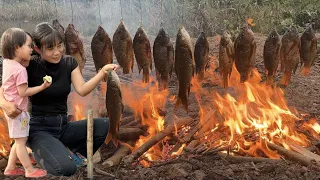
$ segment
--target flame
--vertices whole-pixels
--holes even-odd
[[[133,110],[135,117],[141,118],[143,125],[147,125],[149,126],[148,130],[149,136],[145,137],[141,136],[137,143],[135,145],[134,149],[136,149],[150,139],[154,135],[158,132],[162,131],[164,128],[164,117],[159,114],[159,109],[165,109],[165,105],[167,101],[168,94],[168,90],[160,90],[158,85],[156,82],[155,86],[149,87],[149,84],[141,83],[140,80],[137,80],[132,83],[128,84],[122,84],[122,89],[123,103],[128,106]],[[140,161],[141,164],[146,167],[150,165],[148,161],[153,161],[162,159],[164,156],[160,144],[154,146],[148,151],[143,155],[143,160]],[[175,97],[171,97],[172,99]]]
[[[8,132],[6,119],[2,110],[0,108],[0,143],[0,155],[5,156],[7,156],[11,148],[11,146],[10,146],[12,141],[9,136]]]
[[[186,146],[186,144],[182,144],[182,145],[178,150],[178,151],[172,153],[172,156],[176,156],[181,154],[183,150]]]
[[[253,19],[252,18],[248,18],[247,23],[253,27],[254,25],[255,27],[255,23],[253,23]]]
[[[202,129],[215,130],[210,134],[219,134],[223,133],[223,138],[219,141],[216,140],[218,136],[214,135],[211,136],[207,135],[203,136],[202,141],[208,141],[211,147],[215,147],[226,143],[235,151],[253,156],[265,156],[271,158],[280,158],[277,153],[268,148],[267,143],[270,142],[280,144],[285,148],[290,149],[288,144],[293,143],[303,146],[307,146],[311,143],[306,136],[297,131],[296,122],[300,120],[293,110],[289,109],[286,103],[283,92],[280,88],[267,86],[265,83],[260,83],[261,79],[257,70],[253,70],[251,78],[246,82],[241,84],[233,79],[239,79],[239,75],[234,67],[231,77],[231,82],[235,95],[228,94],[222,95],[216,92],[211,95],[212,102],[205,104],[200,104],[200,113],[204,114],[208,113],[208,109],[217,108],[219,116],[213,119],[211,123],[204,124]],[[192,91],[199,98],[209,94],[197,84]],[[320,132],[320,126],[314,122],[309,127],[313,129],[315,133]],[[200,115],[200,122],[204,123],[203,119]]]

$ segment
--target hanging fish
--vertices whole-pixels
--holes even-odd
[[[95,66],[97,72],[104,66],[107,64],[109,64],[113,63],[113,56],[112,43],[110,38],[106,31],[102,28],[104,27],[99,26],[98,29],[92,39],[91,43],[91,47],[92,55]]]
[[[117,132],[118,132],[124,106],[123,106],[121,89],[120,80],[118,76],[114,70],[109,70],[108,73],[107,87],[106,96],[106,107],[108,112],[109,120],[109,130],[105,142],[108,143],[112,140],[114,145],[117,147],[118,143]]]
[[[159,82],[161,89],[166,89],[168,88],[169,76],[171,76],[173,70],[174,60],[174,49],[173,44],[170,39],[170,38],[163,28],[162,27],[159,31],[157,36],[154,42],[153,49],[153,55],[155,66],[157,78]]]
[[[194,74],[195,66],[194,57],[191,39],[188,33],[183,26],[181,28],[180,26],[177,36],[176,40],[175,67],[175,71],[178,78],[179,84],[179,89],[177,101],[175,105],[175,109],[177,108],[182,104],[185,110],[188,112],[188,100],[187,96],[189,95],[190,91],[191,84],[191,80]]]
[[[73,24],[69,24],[65,32],[66,50],[66,54],[74,57],[78,63],[81,72],[84,67],[86,62],[86,60],[84,50],[83,43],[80,37],[80,33],[75,29]]]
[[[309,25],[304,32],[301,37],[301,48],[300,50],[301,64],[303,64],[303,67],[301,73],[302,75],[306,76],[310,74],[310,69],[311,67],[314,63],[317,57],[317,39],[315,35],[315,33],[312,27],[312,25]]]
[[[208,63],[209,59],[209,44],[206,36],[204,32],[201,32],[198,38],[197,39],[195,46],[194,54],[196,70],[196,74],[198,75],[199,80],[203,80],[204,79],[204,75],[205,69]]]
[[[143,76],[142,80],[144,83],[148,83],[149,81],[149,77],[150,71],[152,68],[152,58],[150,42],[147,36],[147,35],[142,27],[139,27],[137,31],[133,40],[133,46],[134,52],[138,66],[139,74],[142,69],[143,71]]]
[[[113,38],[112,43],[114,52],[117,60],[121,68],[123,68],[123,72],[124,74],[128,74],[132,72],[133,71],[134,59],[134,52],[133,48],[132,39],[129,33],[122,20],[121,21],[113,36]]]
[[[273,84],[274,80],[274,77],[278,67],[280,59],[281,40],[279,35],[276,30],[272,30],[272,32],[271,32],[266,40],[264,47],[263,55],[265,68],[267,71],[267,78],[266,82],[268,86],[269,85]]]
[[[283,76],[281,80],[281,85],[287,86],[290,82],[292,73],[295,73],[297,69],[300,59],[300,52],[299,54],[301,44],[297,28],[293,27],[291,27],[284,35],[282,38],[282,44],[280,53],[281,71],[284,72]]]
[[[255,42],[252,30],[249,27],[247,23],[241,30],[240,33],[236,39],[234,44],[235,48],[235,64],[237,69],[240,74],[240,82],[245,82],[248,78],[255,64],[256,48],[256,42]]]
[[[220,41],[219,50],[219,68],[220,74],[222,77],[222,83],[224,88],[227,88],[229,85],[229,78],[231,74],[234,61],[234,45],[231,39],[231,36],[229,32],[227,31],[225,31],[222,36]]]

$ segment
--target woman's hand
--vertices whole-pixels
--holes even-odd
[[[5,111],[6,115],[11,118],[14,118],[20,114],[21,114],[22,111],[17,108],[15,104],[11,102],[8,102],[2,105],[2,110]]]
[[[108,73],[108,70],[112,69],[116,71],[118,69],[118,65],[114,64],[108,64],[104,66],[101,70],[102,71],[106,74]]]

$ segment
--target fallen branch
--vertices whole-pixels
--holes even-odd
[[[104,171],[98,168],[94,168],[95,172],[102,175],[107,176],[116,177],[114,175]]]
[[[315,164],[313,163],[315,160],[309,157],[304,156],[300,154],[286,149],[282,147],[272,143],[268,142],[268,147],[269,147],[274,150],[275,150],[280,154],[284,156],[288,159],[299,163],[305,166],[311,166]]]
[[[125,117],[121,119],[120,126],[123,126],[133,121],[135,121],[135,119],[134,115],[126,117]]]
[[[220,152],[216,154],[220,157],[226,160],[231,163],[242,163],[247,162],[262,163],[260,162],[275,163],[283,161],[280,159],[274,159],[258,157],[254,157],[240,156],[235,156],[229,155],[225,153]]]
[[[290,146],[289,144],[290,148],[299,153],[303,155],[304,156],[308,157],[317,161],[318,162],[320,162],[320,156],[311,152],[305,148],[302,147],[297,145],[290,144]]]
[[[119,165],[123,157],[124,157],[130,153],[131,152],[131,148],[128,146],[129,145],[131,146],[135,145],[133,141],[128,141],[127,143],[128,145],[127,145],[125,145],[121,144],[121,146],[115,153],[115,154],[103,162],[102,165],[106,167],[111,167]]]
[[[183,118],[176,121],[172,121],[174,122],[174,124],[170,124],[162,131],[153,136],[146,142],[137,149],[131,154],[125,157],[123,160],[126,164],[130,164],[132,163],[153,146],[155,145],[167,136],[171,134],[175,129],[175,125],[177,127],[179,127],[188,123],[192,121],[192,119],[190,118]]]
[[[146,131],[144,131],[139,128],[131,127],[133,128],[119,128],[119,130],[117,134],[118,138],[123,141],[130,141],[130,140],[134,141],[138,139],[141,135],[146,136],[147,136],[150,134]]]

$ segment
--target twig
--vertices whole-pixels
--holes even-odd
[[[175,121],[175,124],[176,125],[170,124],[162,131],[153,136],[146,142],[137,149],[131,154],[127,156],[123,159],[126,164],[130,164],[146,152],[153,146],[157,144],[159,142],[164,138],[170,134],[175,130],[175,125],[178,127],[179,127],[190,122],[193,119],[189,118],[181,118],[183,119],[179,119],[176,123]]]
[[[224,159],[228,161],[229,162],[235,163],[252,162],[257,163],[266,162],[271,163],[280,162],[283,160],[279,159],[274,159],[258,157],[253,157],[237,156],[232,156],[225,153],[223,153],[219,152],[218,155],[219,156]]]
[[[116,176],[112,174],[102,170],[98,168],[94,168],[96,173],[107,176],[115,177]]]

